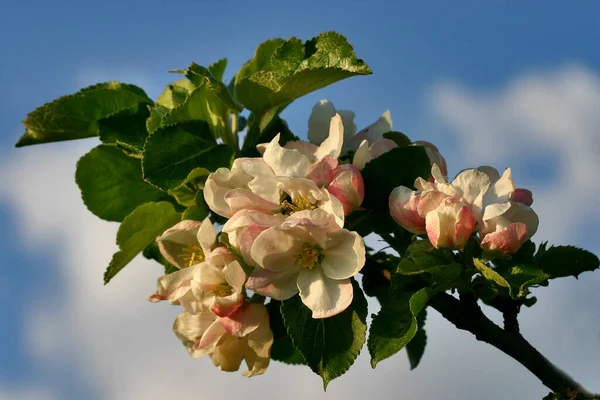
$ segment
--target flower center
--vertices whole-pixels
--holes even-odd
[[[301,267],[309,269],[313,269],[321,260],[322,256],[321,252],[322,248],[317,245],[313,245],[306,243],[304,243],[298,257],[298,262]]]
[[[196,244],[189,244],[183,249],[183,253],[179,255],[185,262],[187,267],[197,264],[205,260],[205,255],[201,247]]]
[[[225,297],[230,295],[233,293],[233,289],[230,285],[226,283],[224,283],[217,285],[212,291],[215,296],[220,297]]]
[[[318,208],[316,203],[312,203],[308,197],[299,197],[294,200],[290,202],[289,197],[286,197],[281,203],[281,214],[289,215],[299,211],[308,210],[313,210]]]

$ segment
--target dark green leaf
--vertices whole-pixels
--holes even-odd
[[[210,171],[214,171],[220,167],[229,167],[233,156],[232,149],[225,145],[218,145],[210,136],[210,131],[206,122],[202,121],[195,121],[161,128],[149,136],[144,149],[142,165],[145,179],[160,188],[168,190],[178,187],[186,178],[190,172],[196,168],[204,168]]]
[[[406,346],[407,354],[410,364],[411,370],[415,369],[419,364],[424,354],[425,349],[427,342],[427,337],[426,332],[424,328],[427,312],[426,307],[418,314],[417,319],[418,330],[413,338]]]
[[[172,204],[165,202],[159,202],[157,203],[146,203],[138,207],[130,214],[125,218],[119,228],[117,235],[117,244],[120,249],[113,257],[104,275],[104,283],[106,284],[119,272],[138,254],[155,241],[156,238],[166,230],[180,221],[180,214],[176,212]]]
[[[111,221],[121,221],[137,207],[143,203],[163,200],[169,198],[167,194],[150,185],[142,179],[142,172],[141,163],[139,159],[126,156],[122,151],[117,148],[106,145],[100,145],[91,150],[78,161],[75,179],[81,191],[83,201],[91,212],[103,219]]]
[[[416,318],[425,306],[430,296],[428,288],[424,288],[414,293],[391,290],[388,301],[382,308],[378,314],[374,315],[369,334],[367,345],[371,358],[371,365],[374,369],[378,363],[383,360],[392,356],[404,348],[414,337],[418,330],[418,322]]]
[[[98,121],[99,131],[99,137],[102,142],[106,144],[112,144],[135,156],[141,153],[148,134],[146,126],[146,122],[150,115],[149,109],[145,106],[140,106],[136,113],[129,109],[126,109],[108,117],[102,119]]]
[[[190,206],[184,211],[182,216],[182,220],[191,219],[189,220],[203,221],[209,215],[210,211],[209,207],[207,205],[204,200],[203,194],[202,190],[196,193],[195,200],[195,204]]]
[[[272,332],[273,330],[274,341],[271,350],[271,359],[288,364],[306,364],[300,352],[293,346],[291,339],[286,330],[280,310],[281,302],[272,299],[266,306],[269,313],[269,321]]]
[[[136,86],[117,82],[107,82],[88,87],[75,94],[62,97],[38,108],[29,114],[23,123],[26,127],[26,131],[16,144],[17,147],[50,142],[85,138],[99,135],[99,129],[98,120],[128,110],[133,113],[147,104],[153,104],[143,90]]]
[[[369,209],[388,209],[388,199],[390,194],[395,187],[400,186],[413,187],[415,181],[417,177],[428,178],[430,173],[430,162],[423,146],[408,146],[410,147],[395,148],[374,159],[368,163],[362,171],[362,175],[365,187],[365,196],[362,207]]]
[[[405,147],[410,145],[411,144],[411,140],[404,134],[400,132],[392,131],[383,134],[383,137],[390,140],[394,141],[398,146],[399,147]]]
[[[329,382],[345,373],[355,361],[365,341],[366,331],[367,303],[358,284],[352,279],[354,294],[353,301],[349,307],[341,313],[325,319],[312,319],[312,313],[302,302],[298,294],[282,303],[281,310],[286,328],[294,346],[303,356],[308,366],[316,373],[321,376],[325,389]]]
[[[187,207],[198,205],[195,198],[200,191],[201,184],[203,185],[210,173],[211,172],[204,168],[194,168],[188,175],[179,186],[173,189],[169,190],[169,194],[173,196],[177,201],[180,204]]]
[[[455,262],[451,251],[442,249],[437,249],[427,240],[421,240],[415,242],[408,247],[406,252],[400,261],[397,268],[397,272],[401,274],[408,275],[419,274],[429,272],[437,267],[452,264]]]
[[[245,64],[235,77],[235,96],[247,108],[254,112],[261,114],[268,110],[281,107],[304,95],[340,80],[356,75],[364,75],[373,73],[369,67],[361,60],[356,57],[352,47],[343,36],[334,32],[326,32],[302,44],[298,38],[292,38],[284,42],[280,39],[276,39],[263,44],[257,50],[254,58]]]
[[[597,256],[588,251],[571,246],[553,246],[544,251],[538,259],[538,262],[541,269],[552,278],[557,278],[571,276],[577,277],[583,272],[596,270],[600,266],[600,262]]]

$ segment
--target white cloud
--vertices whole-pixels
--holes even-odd
[[[320,379],[305,367],[291,367],[274,362],[265,376],[250,379],[216,370],[207,359],[191,360],[170,330],[177,308],[151,304],[144,299],[153,289],[161,268],[139,257],[107,286],[102,286],[102,273],[116,247],[113,240],[118,225],[99,220],[85,209],[73,178],[76,159],[92,146],[92,141],[28,147],[1,159],[0,168],[8,173],[0,175],[0,201],[7,202],[18,218],[21,244],[44,259],[42,252],[53,247],[59,256],[38,267],[58,266],[54,272],[64,284],[52,299],[38,297],[30,311],[30,322],[22,328],[41,367],[50,373],[58,364],[72,369],[70,375],[81,385],[90,386],[99,399],[225,398],[240,397],[270,399],[394,398],[447,399],[480,398],[540,398],[548,392],[531,374],[511,359],[487,345],[476,341],[470,334],[456,330],[432,311],[427,322],[429,341],[425,356],[418,369],[409,373],[405,354],[400,354],[370,370],[366,347],[349,373],[331,383],[326,395],[322,392]],[[589,172],[597,160],[590,152],[597,135],[593,126],[600,126],[600,113],[595,112],[600,94],[598,78],[586,69],[571,67],[547,74],[522,76],[508,83],[504,89],[477,94],[459,85],[447,83],[437,87],[432,98],[436,115],[455,132],[459,153],[448,159],[471,165],[485,163],[514,166],[517,181],[520,157],[542,148],[561,159],[557,175],[548,183],[527,182],[536,194],[535,207],[545,221],[537,239],[569,239],[581,221],[600,217],[597,212],[587,213],[600,191]],[[596,308],[587,296],[598,296],[595,289],[600,281],[597,273],[584,275],[580,281],[557,282],[539,291],[540,305],[524,311],[523,330],[549,357],[592,389],[600,390],[597,372],[600,327]]]
[[[24,388],[7,390],[0,388],[0,399],[7,400],[54,400],[59,398],[54,396],[49,392],[44,389],[30,388]]]

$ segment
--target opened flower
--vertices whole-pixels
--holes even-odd
[[[161,253],[170,263],[178,268],[185,268],[204,261],[206,257],[216,245],[216,232],[210,220],[207,218],[202,221],[185,220],[178,223],[174,226],[166,231],[160,236],[156,240]]]
[[[261,232],[255,239],[251,249],[251,257],[257,266],[247,283],[248,289],[277,300],[285,300],[299,292],[303,303],[312,311],[313,318],[327,318],[343,311],[352,303],[353,291],[350,278],[360,271],[365,261],[365,248],[361,236],[356,233],[340,228],[333,216],[320,209],[298,212],[288,217],[284,223]]]

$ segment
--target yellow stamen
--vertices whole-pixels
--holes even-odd
[[[188,267],[202,262],[206,259],[203,251],[201,247],[196,244],[189,244],[183,249],[183,253],[179,255],[186,263],[187,268]]]
[[[233,293],[233,289],[230,285],[226,283],[223,283],[218,285],[214,288],[212,292],[218,297],[225,297],[230,295]]]
[[[317,264],[317,263],[321,261],[321,247],[317,245],[311,245],[307,243],[302,244],[302,249],[298,257],[298,262],[301,267],[309,269],[313,269]]]
[[[291,202],[286,199],[281,202],[281,210],[282,214],[289,215],[299,211],[308,210],[313,210],[318,208],[316,203],[312,203],[307,197],[299,197]]]

